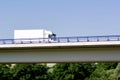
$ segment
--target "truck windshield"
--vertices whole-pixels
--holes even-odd
[[[49,38],[52,40],[55,40],[56,38],[56,34],[52,34],[50,36],[49,34]]]

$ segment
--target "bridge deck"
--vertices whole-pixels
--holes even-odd
[[[53,62],[108,62],[115,61],[119,62],[120,60],[120,36],[97,36],[95,37],[72,37],[56,38],[54,42],[50,42],[49,39],[45,39],[46,42],[40,42],[41,40],[39,39],[17,39],[17,43],[16,44],[16,39],[4,39],[0,40],[0,63],[30,63]]]
[[[107,42],[76,42],[62,43],[47,43],[33,44],[6,44],[2,45],[4,44],[0,45],[0,49],[5,48],[31,48],[29,47],[33,48],[37,48],[35,47],[40,48],[58,48],[62,47],[60,48],[64,47],[62,48],[67,47],[80,47],[78,48],[82,47],[80,48],[85,47],[115,47],[116,45],[116,47],[120,46],[120,41],[111,41]]]
[[[38,38],[22,39],[0,39],[0,48],[17,48],[24,47],[22,48],[29,47],[37,47],[41,48],[48,47],[94,47],[99,46],[97,47],[104,46],[119,46],[120,44],[120,35],[110,35],[108,36],[91,36],[75,37],[58,37],[51,40],[52,39],[46,38]]]

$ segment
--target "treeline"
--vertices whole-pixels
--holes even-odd
[[[49,67],[45,64],[17,64],[13,66],[10,65],[12,64],[0,64],[0,80],[119,80],[120,74],[120,63],[58,63],[52,67]]]

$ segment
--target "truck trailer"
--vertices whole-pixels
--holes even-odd
[[[26,30],[14,30],[14,35],[15,43],[20,43],[22,41],[24,43],[33,42],[31,43],[42,42],[54,42],[55,40],[56,34],[55,34],[51,31],[44,29],[30,29],[32,30],[28,29]]]

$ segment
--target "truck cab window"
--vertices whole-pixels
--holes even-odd
[[[51,40],[55,40],[56,36],[56,34],[50,34],[52,35],[48,35],[48,36]]]

